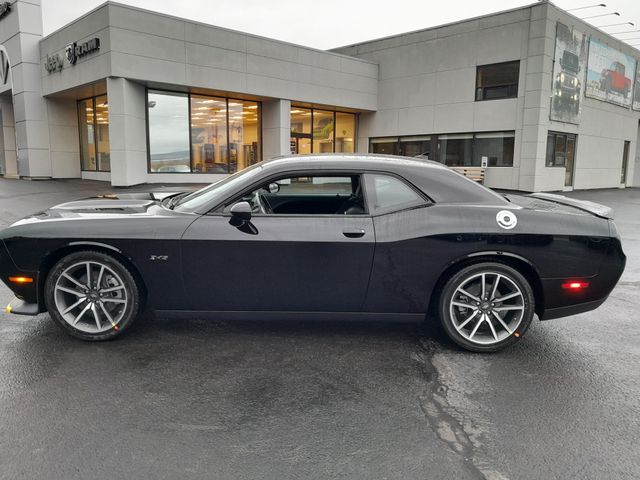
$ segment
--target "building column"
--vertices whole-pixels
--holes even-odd
[[[126,186],[146,183],[147,179],[146,97],[145,87],[132,81],[121,78],[108,77],[107,82],[107,91],[109,110],[109,127],[111,174],[111,182],[113,186]]]
[[[291,153],[290,141],[291,137],[291,123],[290,118],[291,102],[288,100],[271,100],[262,103],[262,132],[263,160],[268,160],[281,155],[287,155]]]
[[[11,69],[11,88],[13,99],[13,110],[15,123],[17,164],[17,172],[19,176],[35,178],[51,177],[52,171],[46,99],[42,98],[40,80],[40,59],[39,42],[42,37],[42,16],[40,0],[18,0],[12,4],[10,12],[2,19],[2,33],[0,41],[6,49]]]
[[[13,105],[11,97],[2,95],[0,99],[0,173],[9,178],[18,178],[18,173],[16,147],[15,124],[13,110]]]

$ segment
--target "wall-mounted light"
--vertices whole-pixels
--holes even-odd
[[[612,24],[604,25],[598,25],[595,27],[600,28],[604,28],[616,26],[626,25],[635,26],[634,23],[630,22],[625,22],[621,23]]]
[[[601,7],[606,7],[606,4],[602,3],[599,4],[591,5],[573,8],[571,9],[567,9],[566,11],[568,12],[586,9]]]
[[[584,20],[602,17],[614,15],[615,16],[620,16],[620,13],[618,12],[612,12],[610,13],[604,14],[591,16],[587,17],[583,17],[580,19]]]

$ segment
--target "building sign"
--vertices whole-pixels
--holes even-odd
[[[555,53],[553,70],[552,99],[549,119],[570,123],[578,124],[580,120],[580,108],[583,89],[583,82],[587,56],[587,36],[583,33],[558,22],[556,27]]]
[[[58,54],[54,54],[52,56],[47,55],[45,63],[45,68],[49,74],[50,73],[62,70],[63,66],[63,61],[62,57]]]
[[[9,82],[10,78],[10,65],[8,57],[4,50],[0,50],[0,85],[5,86]]]
[[[100,39],[96,37],[85,42],[68,44],[65,48],[65,53],[68,60],[71,65],[75,65],[78,58],[81,58],[100,49]]]
[[[7,15],[10,11],[11,9],[11,5],[9,2],[5,1],[0,3],[0,19]]]
[[[3,92],[12,88],[12,83],[10,63],[8,55],[6,50],[4,46],[0,44],[0,92]]]
[[[635,59],[592,38],[590,40],[585,95],[599,100],[629,108],[632,102],[632,80],[635,70]]]
[[[87,41],[79,43],[75,42],[67,45],[65,48],[65,56],[70,65],[75,65],[78,59],[83,57],[100,49],[100,39],[96,37]],[[64,62],[63,58],[60,54],[56,53],[51,55],[47,55],[45,62],[45,68],[48,73],[58,72],[62,70],[64,66]]]

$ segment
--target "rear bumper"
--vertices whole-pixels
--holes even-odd
[[[9,303],[6,308],[7,313],[11,313],[19,315],[23,315],[34,316],[40,313],[40,309],[38,303],[29,303],[16,297]]]
[[[540,320],[547,320],[580,314],[588,311],[595,310],[605,302],[608,296],[601,299],[567,306],[549,309],[546,309],[540,318]]]
[[[571,277],[547,279],[541,279],[546,309],[538,316],[542,320],[546,320],[579,314],[596,309],[605,302],[615,287],[623,272],[626,264],[626,257],[623,253],[619,238],[612,238],[607,253],[600,264],[598,274],[588,277]],[[573,291],[562,288],[563,283],[574,279],[583,280],[590,284],[582,291]]]

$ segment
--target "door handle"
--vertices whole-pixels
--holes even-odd
[[[364,236],[366,232],[362,229],[345,229],[344,231],[343,229],[343,234],[345,237],[352,238],[359,238]]]

